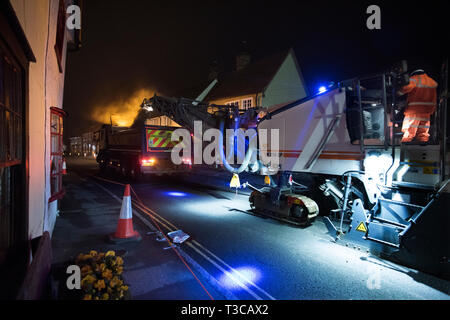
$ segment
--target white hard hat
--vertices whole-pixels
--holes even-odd
[[[422,69],[418,69],[410,73],[410,76],[412,76],[416,74],[423,73],[424,73],[426,72]]]

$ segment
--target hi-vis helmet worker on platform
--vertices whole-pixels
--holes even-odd
[[[430,126],[430,117],[436,111],[437,95],[437,83],[424,72],[425,71],[420,69],[411,73],[409,83],[400,90],[399,95],[408,94],[407,101],[407,105],[404,112],[404,118],[402,128],[403,135],[402,142],[410,142],[415,138],[420,142],[427,142],[430,136],[429,132]]]

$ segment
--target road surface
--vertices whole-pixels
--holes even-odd
[[[332,242],[321,219],[308,228],[299,228],[271,219],[253,215],[249,211],[248,196],[225,191],[201,185],[202,178],[195,184],[182,178],[155,177],[132,185],[137,195],[149,210],[134,202],[134,208],[140,212],[151,222],[156,219],[165,233],[180,229],[191,236],[191,240],[181,245],[182,250],[201,268],[201,276],[238,299],[282,299],[286,300],[311,299],[449,299],[450,282],[378,258],[367,253],[343,246]],[[97,166],[94,160],[72,159],[68,161],[68,169],[73,170],[87,179],[91,179],[118,197],[122,197],[123,186],[96,179],[98,172]],[[116,177],[108,177],[109,179],[124,182]]]

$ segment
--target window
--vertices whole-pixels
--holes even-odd
[[[60,72],[62,72],[62,60],[64,45],[65,30],[66,20],[66,15],[65,2],[64,0],[60,0],[59,3],[59,9],[58,14],[56,39],[55,48],[59,69]]]
[[[252,107],[252,103],[253,99],[251,98],[246,98],[248,99],[243,99],[242,102],[242,108],[243,110],[247,110]]]
[[[239,107],[239,101],[229,101],[231,102],[227,102],[226,105],[230,106],[234,106]]]
[[[53,107],[51,109],[51,120],[50,124],[51,144],[51,163],[50,161],[51,169],[51,197],[49,201],[50,202],[63,198],[65,192],[62,186],[62,174],[63,152],[63,118],[66,114],[62,109]]]
[[[23,184],[24,162],[23,150],[24,128],[24,96],[23,85],[24,69],[16,62],[15,58],[6,51],[6,47],[2,42],[0,36],[0,265],[1,265],[3,253],[13,246],[21,235],[21,231],[25,230],[23,226],[18,226],[23,212],[23,202],[24,188]]]
[[[383,145],[388,142],[389,135],[386,135],[387,129],[385,123],[386,112],[384,107],[390,105],[387,99],[383,83],[383,76],[376,76],[356,81],[353,85],[353,90],[346,90],[346,114],[347,128],[352,144],[377,145]],[[361,90],[358,96],[358,87],[366,89]],[[386,97],[385,102],[383,97]]]
[[[22,87],[20,69],[9,59],[3,54],[0,63],[0,71],[2,78],[0,81],[0,140],[0,167],[4,167],[16,165],[22,163],[22,126],[23,120],[21,95]]]

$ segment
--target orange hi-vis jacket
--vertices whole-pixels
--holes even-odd
[[[405,110],[405,114],[412,114],[430,115],[434,113],[436,109],[437,97],[437,91],[436,89],[438,84],[431,78],[427,74],[423,74],[419,75],[410,76],[410,83],[402,88],[401,93],[408,94],[407,101],[407,106]]]

